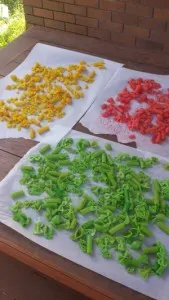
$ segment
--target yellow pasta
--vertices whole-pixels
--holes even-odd
[[[30,130],[30,134],[29,135],[30,139],[34,139],[36,135],[35,130],[31,128]]]
[[[36,135],[36,131],[41,134],[49,130],[49,126],[43,126],[43,121],[51,122],[58,118],[62,118],[65,113],[65,108],[67,105],[71,105],[73,100],[84,98],[85,94],[85,90],[89,88],[89,85],[95,81],[96,73],[95,69],[92,68],[105,68],[104,61],[96,62],[89,64],[84,61],[81,61],[77,64],[71,64],[66,67],[59,66],[55,68],[46,67],[38,63],[34,65],[30,74],[26,74],[23,78],[20,78],[15,75],[10,75],[13,83],[5,88],[8,90],[16,90],[17,97],[8,99],[7,102],[0,100],[0,121],[6,122],[8,128],[16,128],[19,130],[26,128],[30,129],[30,138],[34,139]],[[38,126],[36,127],[42,126],[41,128],[33,130],[30,125]]]
[[[50,130],[49,126],[45,125],[47,126],[42,127],[37,130],[40,135]]]

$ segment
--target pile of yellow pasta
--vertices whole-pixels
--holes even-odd
[[[40,135],[49,130],[49,125],[43,125],[44,121],[51,122],[56,118],[61,118],[65,114],[64,109],[67,105],[71,105],[73,99],[79,99],[84,97],[85,90],[94,82],[96,75],[95,69],[105,69],[105,65],[103,61],[95,62],[89,65],[84,61],[80,61],[80,64],[71,64],[66,67],[59,66],[55,68],[46,67],[37,63],[33,66],[31,74],[26,74],[22,80],[13,74],[11,77],[13,84],[7,86],[6,90],[16,90],[19,97],[7,99],[7,102],[0,100],[0,121],[6,122],[8,128],[17,128],[19,131],[22,128],[28,128],[30,131],[30,138],[34,139],[36,135],[35,125],[38,127],[37,131]]]

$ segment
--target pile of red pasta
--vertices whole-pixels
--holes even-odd
[[[102,118],[107,118],[111,117],[117,122],[121,123],[125,123],[131,131],[139,132],[144,135],[150,135],[152,143],[159,144],[166,140],[169,135],[169,89],[164,91],[159,83],[153,80],[148,79],[137,78],[139,79],[132,79],[128,81],[128,87],[126,87],[119,93],[115,99],[109,98],[101,107],[103,111],[102,114]],[[131,109],[134,101],[140,103],[139,107],[133,112]],[[133,133],[129,137],[132,139],[136,137]]]

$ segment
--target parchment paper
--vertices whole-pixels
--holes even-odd
[[[123,267],[117,263],[115,259],[107,260],[101,257],[98,249],[96,248],[93,256],[91,257],[81,252],[77,244],[69,239],[70,233],[66,231],[58,232],[57,231],[52,241],[46,240],[42,237],[34,236],[32,233],[32,225],[27,229],[22,228],[21,226],[12,220],[9,208],[12,204],[12,200],[10,196],[11,193],[21,188],[19,182],[18,184],[21,174],[20,167],[25,164],[29,164],[28,159],[29,156],[36,153],[38,149],[49,143],[54,146],[60,141],[62,134],[59,138],[57,134],[46,137],[48,138],[30,150],[13,169],[0,184],[0,221],[6,225],[12,228],[29,239],[38,244],[68,259],[82,266],[92,270],[104,276],[109,278],[137,291],[159,300],[169,300],[169,289],[168,285],[169,275],[169,270],[163,278],[152,277],[147,281],[142,280],[138,276],[129,274],[125,271]],[[120,152],[127,152],[133,155],[137,155],[143,157],[149,157],[152,155],[147,152],[143,152],[120,144],[111,142],[113,148],[112,155],[113,156]],[[154,177],[161,179],[165,178],[169,178],[169,172],[163,170],[161,164],[168,161],[166,159],[159,157],[160,161],[160,164],[148,170],[147,173]],[[169,238],[158,229],[154,227],[153,230],[155,237],[163,243],[169,250]],[[96,140],[96,137],[74,131],[71,131],[67,134],[75,140],[81,138],[86,138],[90,140]],[[34,221],[40,220],[44,221],[45,219],[33,210],[31,210],[30,215]],[[107,140],[97,138],[99,144],[103,147]],[[27,199],[32,199],[27,193]],[[59,132],[62,132],[61,128]],[[31,197],[34,199],[37,197]]]
[[[82,125],[88,128],[92,132],[96,134],[109,134],[116,135],[119,142],[124,143],[128,143],[132,141],[129,137],[130,134],[134,134],[136,137],[135,141],[138,148],[142,150],[149,151],[158,155],[169,157],[169,138],[161,144],[151,144],[151,137],[147,135],[143,135],[137,132],[129,130],[126,124],[118,123],[111,118],[100,118],[101,109],[101,105],[110,97],[115,97],[123,88],[127,86],[127,82],[132,78],[137,78],[141,77],[145,79],[153,79],[161,84],[163,89],[169,88],[169,75],[156,75],[142,72],[134,71],[129,69],[121,68],[109,82],[107,86],[100,95],[97,96],[96,100],[88,111],[80,121]],[[138,102],[133,102],[132,109],[136,109],[139,105]]]
[[[122,67],[122,64],[92,56],[80,53],[38,43],[33,49],[23,63],[16,68],[11,74],[14,74],[21,78],[26,74],[30,73],[31,69],[35,62],[39,62],[41,64],[49,67],[64,66],[74,63],[79,63],[81,59],[89,63],[95,62],[99,60],[105,61],[106,69],[102,70],[97,69],[97,75],[94,83],[89,85],[89,89],[85,93],[85,97],[81,99],[73,100],[73,104],[66,107],[65,112],[66,112],[65,116],[61,119],[56,119],[52,123],[48,123],[51,129],[57,125],[67,126],[70,130],[87,110],[93,102],[98,93],[105,87],[108,82],[116,72],[118,68]],[[0,138],[16,138],[20,137],[29,138],[29,130],[25,129],[19,131],[16,129],[7,128],[5,123],[0,122]],[[11,83],[10,74],[4,78],[0,80],[0,100],[6,100],[12,97],[17,97],[16,91],[9,91],[4,88]],[[37,134],[36,140],[41,141],[50,132],[47,132],[41,136]],[[55,128],[56,132],[57,132],[57,127]],[[46,124],[44,121],[44,125]]]

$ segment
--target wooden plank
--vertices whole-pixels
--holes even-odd
[[[81,293],[86,296],[95,300],[111,300],[150,300],[151,298],[145,296],[130,289],[93,272],[74,263],[41,247],[20,235],[16,232],[9,228],[1,224],[0,225],[0,251],[1,251],[32,267],[43,274]]]
[[[19,64],[19,63],[13,61],[11,62],[5,66],[0,68],[0,74],[1,76],[5,76],[12,72]]]
[[[78,35],[76,34],[57,30],[46,33],[46,30],[34,27],[29,30],[24,35],[31,38],[39,39],[41,41],[56,43],[59,46],[63,46],[67,48],[86,52],[95,55],[99,55],[99,56],[125,63],[131,62],[135,62],[148,64],[161,67],[169,68],[169,58],[168,54],[163,53],[163,56],[161,53],[153,52],[132,48],[129,49],[123,46],[120,46],[109,42],[86,36]]]
[[[25,36],[25,34],[23,34],[7,46],[4,48],[0,49],[0,70],[5,66],[14,60],[17,56],[35,45],[39,40],[38,38],[34,38]]]
[[[164,68],[158,67],[151,65],[138,63],[132,62],[127,63],[124,67],[130,69],[142,72],[153,73],[151,74],[165,75],[169,75],[169,68]]]
[[[58,284],[54,281],[46,277],[35,271],[31,268],[23,264],[16,260],[15,260],[1,252],[0,255],[0,279],[1,277],[0,284],[0,300],[9,300],[16,299],[16,300],[20,299],[25,300],[35,299],[39,300],[67,300],[65,299],[74,300],[87,300],[87,298],[60,284]]]
[[[27,140],[22,138],[16,139],[12,139],[12,138],[10,139],[0,139],[0,150],[2,150],[14,155],[19,156],[17,157],[22,157],[26,154],[28,150],[37,144],[37,142],[31,140]]]
[[[32,46],[30,49],[25,51],[19,55],[14,59],[14,61],[20,64],[21,63],[24,61],[30,52],[32,48]]]
[[[0,150],[0,180],[2,180],[14,166],[20,159],[20,158],[5,152]]]

